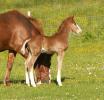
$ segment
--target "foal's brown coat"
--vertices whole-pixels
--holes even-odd
[[[68,17],[68,18],[63,21],[63,22],[60,26],[58,30],[54,35],[50,37],[45,36],[41,37],[43,38],[42,42],[37,45],[33,46],[35,45],[33,44],[37,42],[36,38],[35,40],[34,37],[28,42],[28,46],[32,48],[31,49],[30,52],[31,50],[32,54],[34,54],[33,57],[35,59],[38,57],[39,53],[44,52],[49,53],[47,54],[52,54],[56,53],[57,54],[58,68],[57,77],[57,81],[59,86],[62,86],[61,79],[61,71],[62,63],[64,55],[64,51],[67,49],[68,45],[68,36],[69,34],[67,33],[71,32],[80,33],[81,31],[80,27],[76,24],[73,18],[74,17]],[[38,38],[39,40],[39,37]]]

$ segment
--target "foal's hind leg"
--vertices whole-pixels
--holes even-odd
[[[62,86],[61,77],[61,72],[62,64],[64,56],[64,51],[62,51],[58,53],[57,62],[58,60],[58,66],[57,77],[57,81],[59,86]]]
[[[8,54],[8,58],[7,65],[6,72],[4,80],[4,85],[8,86],[10,83],[10,75],[12,68],[15,56],[16,56],[16,52],[12,51],[9,51]]]
[[[33,74],[34,70],[34,63],[36,60],[38,56],[39,55],[35,56],[34,54],[34,56],[29,53],[28,58],[27,58],[25,63],[26,73],[25,71],[26,79],[26,83],[28,86],[33,85],[31,86],[36,87],[35,81],[34,78],[34,72]]]

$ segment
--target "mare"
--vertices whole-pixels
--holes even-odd
[[[58,66],[57,70],[58,68],[57,73],[57,81],[59,86],[62,86],[61,78],[61,74],[62,64],[64,56],[64,53],[68,47],[68,37],[70,32],[74,32],[78,34],[81,34],[79,33],[83,31],[81,29],[76,22],[74,20],[74,16],[73,16],[66,18],[61,24],[59,27],[58,31],[52,36],[48,37],[49,36],[36,36],[38,37],[34,39],[34,38],[33,36],[29,42],[28,40],[28,44],[27,42],[29,48],[32,48],[28,50],[32,51],[30,52],[29,52],[29,56],[34,59],[34,61],[36,60],[40,53],[44,52],[48,54],[52,54],[56,53],[57,55],[57,61],[58,65],[56,66]],[[26,78],[28,86],[30,84],[29,79],[28,72],[29,74],[28,70],[26,70],[27,72],[27,78]],[[42,37],[42,42],[38,42],[40,38],[41,39]],[[33,54],[31,55],[30,53],[31,53]],[[30,59],[29,57],[28,60]],[[33,80],[34,82],[34,79]]]
[[[6,72],[4,80],[4,85],[8,86],[9,84],[10,86],[10,74],[12,69],[13,63],[17,53],[18,52],[14,51],[9,50],[8,54],[8,58]],[[51,55],[45,53],[41,53],[34,65],[34,67],[39,68],[41,68],[42,70],[43,66],[46,68],[50,68],[51,62]],[[27,17],[31,23],[32,23],[37,30],[40,31],[40,34],[44,35],[44,32],[41,24],[37,19],[30,17],[30,15],[27,16],[29,17]],[[27,53],[24,55],[22,56],[26,59],[28,55],[28,50]],[[41,78],[44,76],[39,77]],[[22,36],[22,33],[21,34]]]
[[[33,22],[29,20],[32,20],[30,17],[30,19],[25,16],[17,11],[13,10],[14,11],[9,11],[5,13],[1,14],[0,15],[0,52],[7,50],[9,51],[8,62],[7,66],[8,66],[7,70],[6,71],[6,75],[4,83],[6,84],[8,80],[8,77],[10,73],[7,71],[10,71],[12,67],[11,68],[14,59],[11,58],[14,58],[16,55],[16,53],[19,53],[26,58],[25,64],[26,70],[28,70],[29,73],[28,74],[30,78],[30,81],[31,85],[35,87],[36,86],[33,80],[33,73],[32,73],[33,71],[34,59],[31,58],[27,53],[31,54],[29,55],[34,55],[31,53],[33,52],[29,53],[30,51],[31,48],[27,46],[27,42],[32,38],[30,37],[33,37],[37,39],[38,38],[37,42],[39,45],[42,41],[42,33],[37,29],[39,28],[34,27]],[[27,77],[27,74],[26,75]]]

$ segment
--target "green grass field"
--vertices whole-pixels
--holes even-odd
[[[11,75],[11,79],[13,82],[10,87],[6,87],[3,85],[3,81],[5,73],[7,58],[7,51],[3,52],[0,53],[0,100],[104,100],[104,11],[103,0],[29,0],[31,1],[25,0],[0,0],[0,13],[2,13],[9,10],[16,9],[20,11],[25,14],[27,14],[27,11],[30,10],[32,14],[32,16],[40,20],[43,24],[44,30],[46,34],[47,35],[51,35],[56,32],[56,31],[58,27],[65,18],[71,15],[74,15],[77,23],[80,25],[83,31],[81,35],[80,36],[70,35],[69,40],[69,47],[67,51],[66,52],[63,64],[62,74],[62,78],[63,86],[59,88],[55,81],[56,79],[56,70],[57,68],[56,55],[53,55],[51,68],[52,82],[51,84],[42,84],[41,86],[37,86],[36,88],[26,86],[23,80],[25,80],[25,74],[24,59],[19,55],[17,55],[13,68]]]

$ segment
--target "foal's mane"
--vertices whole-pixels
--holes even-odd
[[[58,33],[65,31],[63,30],[67,30],[68,25],[74,22],[74,18],[73,20],[74,16],[72,16],[67,18],[61,23],[61,24],[58,29],[58,30],[56,34],[60,34]]]

